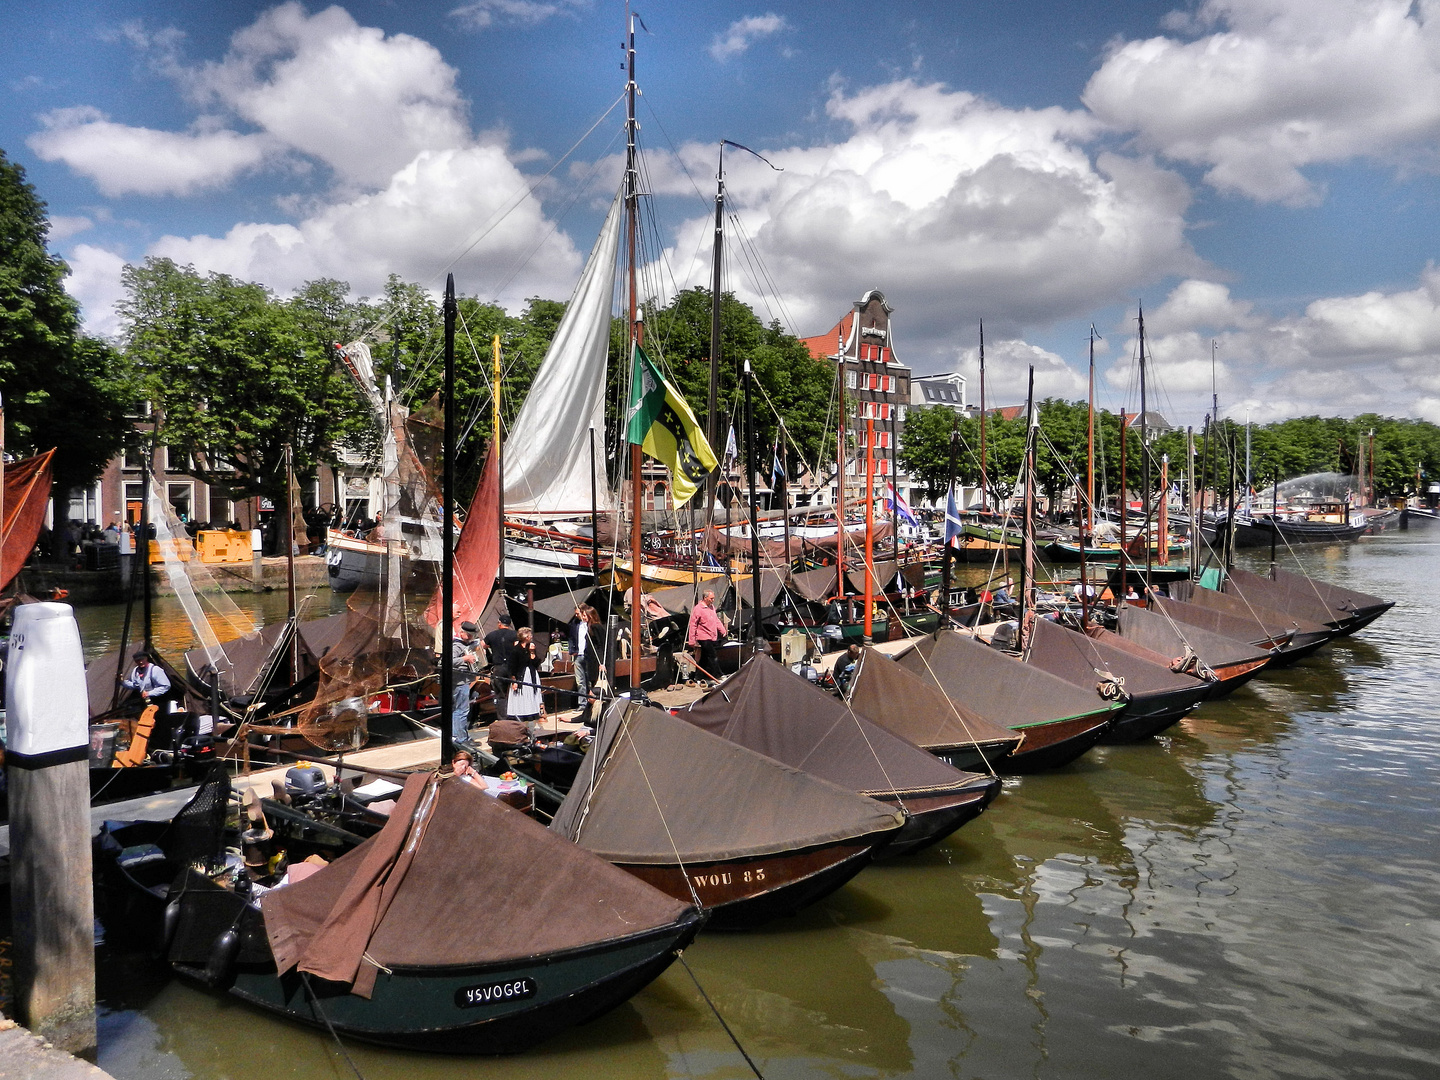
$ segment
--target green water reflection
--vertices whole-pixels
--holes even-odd
[[[1065,771],[1010,781],[992,809],[944,845],[898,864],[872,867],[824,905],[758,933],[703,936],[685,957],[766,1077],[1432,1077],[1440,1075],[1440,1045],[1433,1019],[1440,976],[1440,878],[1432,854],[1440,840],[1433,693],[1440,670],[1440,624],[1431,599],[1439,546],[1417,532],[1304,553],[1305,564],[1331,580],[1401,600],[1397,608],[1362,634],[1202,708],[1166,736],[1148,744],[1099,748]],[[327,1040],[107,953],[101,991],[109,1005],[100,1063],[120,1078],[277,1076],[327,1079],[349,1074]],[[506,1077],[591,1080],[598,1076],[739,1078],[749,1071],[678,966],[617,1012],[520,1057],[501,1061],[442,1059],[349,1046],[364,1077]],[[516,869],[516,889],[543,868]]]

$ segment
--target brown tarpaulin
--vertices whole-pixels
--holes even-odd
[[[1043,618],[1035,623],[1027,662],[1078,686],[1094,689],[1101,680],[1100,670],[1123,679],[1125,690],[1133,694],[1151,694],[1194,688],[1199,682],[1193,677],[1173,672],[1167,664],[1149,661],[1101,640],[1095,639]]]
[[[987,719],[1017,730],[1033,725],[1093,714],[1105,704],[1098,701],[1093,691],[1082,688],[1000,652],[972,638],[954,631],[942,631],[938,636],[925,638],[896,661]]]
[[[976,774],[960,771],[882,727],[767,656],[755,656],[707,695],[676,713],[680,718],[733,742],[861,794],[912,796],[959,792],[975,782]]]
[[[822,602],[837,594],[837,569],[834,565],[791,574],[789,580],[789,588],[804,600],[815,602]]]
[[[51,493],[51,466],[54,448],[41,454],[6,465],[4,469],[4,494],[3,521],[0,525],[0,589],[8,587],[32,553],[43,525],[47,506]]]
[[[381,833],[303,881],[266,893],[260,900],[270,947],[281,975],[293,968],[349,986],[356,995],[370,997],[379,965],[406,967],[470,966],[519,960],[592,945],[663,927],[679,920],[688,907],[570,843],[456,777],[411,776]]]
[[[220,643],[229,665],[228,669],[221,663],[220,677],[221,693],[227,699],[248,693],[273,651],[287,624],[283,621],[266,626],[257,633]],[[209,661],[205,648],[187,650],[183,657],[190,680],[197,686],[210,686]],[[297,680],[315,672],[315,668],[302,648],[301,653],[301,668]],[[288,675],[288,663],[282,662],[279,677],[282,685]]]
[[[723,607],[730,593],[731,585],[729,580],[724,577],[701,579],[698,589],[692,584],[687,584],[656,590],[645,595],[656,601],[666,610],[675,615],[686,614],[693,608],[695,597],[704,595],[705,591],[715,591],[717,609]]]
[[[1269,650],[1260,648],[1245,641],[1222,635],[1185,623],[1176,623],[1161,613],[1121,603],[1119,611],[1118,634],[1161,654],[1177,659],[1185,655],[1188,647],[1207,666],[1213,669],[1221,666],[1262,660],[1270,655]]]
[[[848,690],[850,703],[860,712],[891,732],[931,752],[975,745],[993,745],[1018,746],[1021,738],[1018,733],[984,718],[972,710],[949,698],[941,691],[887,656],[872,649],[865,649]]]
[[[1228,570],[1223,591],[1240,595],[1294,617],[1310,619],[1330,625],[1348,622],[1357,612],[1390,607],[1394,603],[1372,595],[1318,581],[1276,569],[1273,580],[1239,569]]]
[[[1187,603],[1224,613],[1246,622],[1254,629],[1259,629],[1268,635],[1276,636],[1294,629],[1298,634],[1332,633],[1331,628],[1318,621],[1289,616],[1263,605],[1250,602],[1240,596],[1197,586],[1190,582],[1176,582],[1169,585],[1172,596]]]
[[[1295,630],[1293,626],[1277,625],[1267,627],[1254,618],[1239,617],[1213,607],[1161,597],[1153,597],[1150,602],[1153,609],[1167,615],[1178,622],[1251,643],[1257,643],[1266,639],[1287,637]],[[1328,628],[1317,626],[1318,631],[1325,632]]]
[[[550,828],[610,861],[632,864],[707,862],[784,853],[856,838],[899,827],[904,818],[880,803],[706,732],[660,709],[617,701],[603,718],[595,744]]]

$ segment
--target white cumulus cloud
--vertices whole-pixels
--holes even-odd
[[[463,25],[473,29],[483,29],[498,23],[537,24],[557,15],[573,12],[577,9],[589,6],[589,0],[472,0],[452,10],[449,14]]]
[[[126,195],[187,195],[226,184],[240,174],[259,166],[275,146],[266,136],[223,129],[171,132],[114,123],[97,109],[83,106],[52,111],[41,118],[46,129],[31,136],[27,143],[43,161],[62,161],[76,172],[93,180],[101,193],[111,198]]]
[[[803,336],[827,330],[866,289],[879,285],[896,308],[897,348],[923,371],[938,366],[933,358],[953,355],[956,331],[983,318],[1002,336],[1016,336],[1021,327],[1073,318],[1168,273],[1194,273],[1202,268],[1183,235],[1190,191],[1180,178],[1149,161],[1104,152],[1093,159],[1085,145],[1096,129],[1087,114],[1060,109],[1018,110],[1005,108],[971,94],[905,80],[830,97],[826,110],[851,128],[844,141],[807,147],[763,148],[783,173],[739,152],[726,156],[728,195]],[[696,251],[709,251],[710,221],[696,216],[681,228],[669,263],[683,271]],[[652,184],[677,194],[690,194],[690,183],[672,161],[652,160]],[[749,277],[745,261],[737,257],[730,288],[762,310],[771,302]],[[680,151],[694,175],[713,168],[713,147],[690,145]],[[687,283],[704,285],[708,272],[697,266]]]
[[[1168,36],[1125,42],[1114,49],[1086,87],[1082,99],[1098,118],[1114,128],[1135,133],[1140,145],[1172,159],[1206,167],[1205,180],[1219,190],[1294,205],[1314,204],[1322,194],[1303,171],[1308,166],[1363,157],[1398,163],[1434,162],[1433,143],[1440,129],[1440,6],[1431,0],[1204,0],[1195,15],[1167,19],[1170,28],[1211,32],[1190,41]]]
[[[735,21],[723,32],[715,35],[708,50],[715,60],[722,62],[747,51],[754,42],[789,27],[784,17],[774,13],[747,16]]]
[[[79,244],[70,253],[67,259],[70,270],[65,282],[66,289],[80,304],[86,331],[96,335],[110,337],[119,333],[120,323],[114,306],[123,298],[124,291],[121,285],[121,274],[126,260],[118,254],[93,245]]]

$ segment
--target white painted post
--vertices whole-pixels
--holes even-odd
[[[80,639],[72,608],[64,603],[39,603],[15,606],[7,663],[7,774],[10,812],[11,890],[15,943],[15,998],[21,1022],[37,1035],[66,1051],[93,1057],[96,1044],[93,893],[89,807],[88,702]]]

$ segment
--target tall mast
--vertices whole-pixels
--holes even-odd
[[[1251,465],[1251,450],[1252,446],[1250,412],[1247,408],[1246,415],[1246,437],[1245,482],[1244,508],[1247,519],[1252,515],[1251,486],[1252,482]]]
[[[1082,627],[1088,625],[1089,603],[1089,593],[1087,559],[1087,550],[1094,527],[1093,512],[1094,486],[1094,384],[1095,373],[1094,358],[1095,329],[1092,322],[1089,343],[1089,364],[1087,418],[1087,464],[1084,512],[1080,519],[1080,563]]]
[[[286,509],[287,519],[285,533],[287,577],[287,618],[290,622],[289,671],[292,684],[299,680],[299,645],[298,628],[294,624],[297,612],[294,540],[295,507],[294,496],[295,484],[292,446],[288,441],[285,445],[286,484]]]
[[[1024,515],[1022,526],[1022,546],[1019,633],[1017,643],[1022,653],[1027,649],[1031,636],[1028,625],[1034,614],[1033,600],[1035,565],[1034,519],[1035,507],[1035,451],[1036,435],[1034,401],[1034,365],[1029,368],[1027,395],[1027,426],[1024,475],[1025,480]]]
[[[452,725],[455,675],[453,663],[454,615],[454,340],[457,311],[453,274],[447,274],[443,307],[444,329],[444,403],[442,508],[443,522],[442,562],[441,685],[439,721],[442,765],[449,763],[454,753]]]
[[[1201,518],[1196,508],[1196,479],[1195,475],[1196,459],[1193,427],[1187,427],[1186,440],[1187,481],[1188,489],[1187,506],[1190,518],[1189,536],[1190,542],[1189,563],[1190,575],[1192,581],[1198,577],[1198,563],[1199,545],[1201,541]]]
[[[785,549],[785,565],[782,580],[791,572],[789,508],[788,489],[788,454],[787,435],[783,419],[779,423],[779,435],[780,481],[781,485],[780,504],[782,510],[783,534]]]
[[[864,600],[863,639],[866,646],[873,643],[873,602],[874,590],[873,567],[874,481],[874,452],[875,422],[872,416],[866,420],[866,502],[864,568]]]
[[[950,508],[954,499],[959,439],[959,413],[952,413],[952,431],[950,436],[945,525],[942,536],[945,540],[942,556],[942,576],[940,609],[941,617],[941,627],[946,627],[950,608],[950,592],[951,566],[953,550],[948,538],[950,527]]]
[[[845,522],[844,489],[846,406],[844,372],[846,366],[843,344],[837,356],[837,448],[836,457],[837,473],[836,513],[837,525],[837,575],[836,594],[843,597],[845,588]]]
[[[498,571],[498,585],[502,597],[506,595],[507,588],[505,574],[505,499],[503,442],[501,409],[502,396],[501,340],[499,334],[494,334],[492,342],[492,367],[493,389],[492,412],[492,444],[496,459],[499,481],[497,487]],[[592,460],[592,490],[594,485],[593,478],[594,469]]]
[[[1147,416],[1145,339],[1142,303],[1139,307],[1139,365],[1140,387],[1140,450],[1142,458],[1142,511],[1147,535],[1142,539],[1146,546],[1146,567],[1148,584],[1154,546],[1151,523],[1151,492],[1149,458],[1147,443]]]
[[[1119,593],[1117,608],[1124,603],[1127,592],[1127,572],[1128,557],[1126,549],[1127,501],[1127,481],[1126,464],[1128,437],[1128,417],[1123,407],[1120,413],[1120,435],[1119,466],[1120,472],[1119,517]]]
[[[752,603],[751,624],[752,650],[759,651],[762,642],[760,561],[758,527],[758,505],[756,489],[756,476],[757,470],[752,384],[753,380],[750,360],[747,356],[744,363],[745,396],[746,450],[747,467],[749,474]]]
[[[631,362],[634,363],[635,349],[643,344],[643,327],[638,315],[637,279],[638,191],[635,100],[636,96],[636,56],[633,12],[627,11],[627,48],[628,78],[626,90],[626,187],[629,337]],[[641,565],[642,449],[640,445],[631,443],[632,512],[631,551],[633,599],[631,614],[631,635],[629,669],[629,682],[632,700],[640,695],[640,677],[642,569]]]
[[[724,183],[723,178],[723,155],[725,142],[722,138],[718,158],[713,247],[712,254],[710,362],[708,396],[707,437],[712,448],[719,445],[717,401],[721,350],[721,301],[722,287]],[[713,509],[720,472],[715,471],[707,478],[705,523],[707,530],[713,520]],[[632,85],[633,81],[633,52],[632,48]]]
[[[986,426],[985,353],[984,349],[983,318],[979,324],[979,363],[980,385],[980,472],[982,495],[982,503],[986,511],[990,510],[989,489],[987,472]]]

